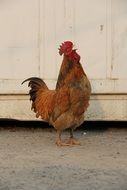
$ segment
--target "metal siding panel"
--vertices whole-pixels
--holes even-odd
[[[40,22],[41,38],[40,54],[41,58],[40,56],[41,66],[40,64],[41,70],[41,76],[45,79],[54,79],[56,76],[56,32],[55,25],[56,15],[55,17],[56,11],[56,1],[44,0],[40,3],[40,8],[41,12],[40,17],[41,24]]]
[[[110,77],[117,79],[127,79],[127,42],[127,1],[123,0],[113,0],[112,3],[112,30],[113,34],[112,35],[113,37],[113,41],[112,62],[111,72],[112,76]]]
[[[41,58],[40,57],[41,63],[41,76],[45,79],[56,79],[59,71],[61,60],[61,58],[58,53],[58,47],[62,42],[66,40],[70,40],[74,41],[74,19],[74,4],[72,0],[66,1],[68,0],[62,1],[56,0],[52,1],[48,0],[43,0],[41,3],[41,17],[40,21],[41,21],[40,25],[41,29],[41,51],[40,49],[41,55],[40,54]]]
[[[76,42],[77,46],[78,44],[79,51],[81,55],[81,61],[83,65],[84,68],[88,74],[89,77],[93,79],[106,79],[106,37],[107,33],[106,16],[106,0],[98,0],[94,1],[90,0],[91,1],[83,0],[76,0],[75,11],[76,12],[75,18]]]
[[[10,4],[10,0],[6,0],[8,1],[4,1],[0,2],[0,26],[1,30],[0,35],[0,62],[1,66],[0,73],[0,78],[3,79],[23,79],[32,75],[32,74],[37,75],[38,75],[39,71],[39,64],[38,43],[38,2],[40,1],[32,0],[13,0]]]
[[[71,40],[75,42],[81,56],[81,62],[92,83],[93,89],[93,93],[127,93],[126,82],[127,75],[126,74],[126,57],[127,53],[126,32],[127,25],[126,24],[126,16],[127,18],[126,7],[127,3],[123,0],[122,1],[118,0],[114,1],[108,0],[98,0],[94,1],[80,0],[56,0],[52,1],[48,0],[26,0],[15,0],[11,1],[8,0],[0,2],[0,21],[1,29],[0,42],[1,40],[0,49],[0,60],[1,64],[0,77],[0,87],[1,93],[23,93],[27,92],[27,88],[19,85],[22,79],[32,76],[40,76],[45,79],[49,86],[54,89],[62,59],[58,53],[58,45],[65,40]]]

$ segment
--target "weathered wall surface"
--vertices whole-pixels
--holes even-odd
[[[28,119],[32,117],[29,109],[30,104],[25,95],[28,91],[27,85],[21,86],[21,81],[31,76],[37,76],[41,77],[46,81],[50,88],[54,88],[62,59],[58,54],[58,47],[60,43],[66,40],[72,40],[76,45],[81,56],[81,62],[92,83],[92,91],[94,95],[91,98],[91,106],[87,119],[127,119],[126,101],[127,87],[127,66],[126,62],[127,58],[127,5],[127,1],[121,0],[97,0],[93,1],[81,0],[53,0],[55,1],[47,0],[8,0],[4,1],[0,1],[0,26],[1,30],[0,35],[0,95],[0,105],[1,109],[0,113],[0,117],[3,117]],[[23,109],[26,104],[29,104],[25,110]],[[117,104],[118,109],[113,110]],[[14,100],[15,106],[11,106]],[[16,111],[18,106],[20,111]],[[8,110],[10,114],[6,114]],[[25,113],[26,109],[28,114]]]

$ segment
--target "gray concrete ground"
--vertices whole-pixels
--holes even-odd
[[[58,147],[54,144],[56,135],[55,129],[48,129],[16,128],[8,129],[0,128],[0,190],[70,190],[127,190],[127,129],[109,129],[105,131],[92,131],[76,130],[75,134],[82,144],[81,146],[62,147]],[[68,131],[63,133],[63,138],[68,138]]]

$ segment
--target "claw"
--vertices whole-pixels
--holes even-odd
[[[67,142],[67,144],[74,145],[81,145],[81,143],[77,140],[74,138],[70,138]]]
[[[57,140],[56,143],[57,146],[70,146],[70,144],[69,143],[65,143],[60,140]]]

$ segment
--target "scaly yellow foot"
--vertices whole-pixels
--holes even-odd
[[[69,146],[70,144],[69,143],[65,143],[58,139],[56,142],[56,145],[59,146]]]
[[[67,142],[67,144],[74,145],[81,145],[81,143],[77,140],[76,139],[71,137]]]

